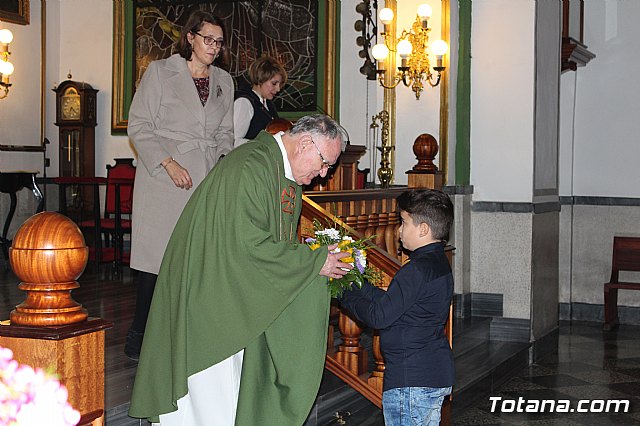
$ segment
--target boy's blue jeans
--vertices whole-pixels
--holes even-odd
[[[422,387],[405,387],[391,389],[384,392],[382,401],[385,426],[412,426],[439,425],[444,397],[450,394],[452,389],[451,387],[442,388]]]

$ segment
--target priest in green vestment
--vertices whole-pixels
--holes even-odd
[[[221,160],[194,192],[175,227],[163,259],[146,329],[129,412],[130,416],[168,424],[225,426],[206,413],[216,411],[213,407],[196,408],[197,414],[172,423],[162,418],[183,411],[181,403],[198,391],[190,381],[242,352],[239,394],[229,425],[294,426],[303,424],[316,397],[324,366],[330,296],[326,285],[327,277],[340,278],[350,266],[339,260],[349,253],[331,253],[327,250],[312,250],[297,241],[297,230],[302,206],[301,187],[319,175],[324,177],[344,149],[346,142],[344,129],[326,115],[302,117],[288,132],[273,135],[263,132],[253,141],[237,148]],[[206,382],[201,388],[217,389],[218,383]]]

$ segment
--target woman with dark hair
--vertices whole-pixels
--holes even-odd
[[[138,360],[150,305],[162,257],[173,229],[194,188],[200,183],[220,158],[233,149],[233,82],[229,74],[221,68],[224,64],[225,30],[221,20],[204,11],[197,10],[192,12],[182,30],[177,46],[178,53],[149,65],[134,96],[129,113],[128,134],[138,154],[133,200],[131,268],[138,271],[136,282],[137,290],[136,309],[133,322],[129,330],[124,353],[131,359]]]
[[[256,137],[260,131],[265,129],[270,122],[279,117],[273,99],[286,83],[287,74],[282,65],[272,57],[264,56],[251,63],[248,73],[251,87],[243,88],[236,91],[234,106],[234,123],[235,143],[236,147]]]

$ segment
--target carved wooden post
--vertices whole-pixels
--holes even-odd
[[[362,332],[362,328],[341,310],[339,318],[339,329],[341,334],[341,338],[343,342],[338,348],[336,355],[336,360],[356,375],[362,374],[366,370],[367,362],[367,353],[360,344],[360,336]]]
[[[378,217],[378,213],[372,213],[368,215],[368,222],[367,227],[365,231],[365,237],[369,237],[373,235],[375,235],[377,226],[378,226],[379,221]]]
[[[375,367],[367,381],[369,385],[373,387],[381,393],[383,392],[383,384],[385,365],[383,356],[381,351],[380,344],[380,340],[379,331],[376,329],[373,335],[372,350],[375,362]]]
[[[89,250],[79,229],[72,221],[57,213],[45,212],[31,217],[25,222],[16,234],[10,250],[10,262],[15,273],[22,281],[18,287],[27,292],[27,298],[10,313],[11,323],[15,325],[40,326],[52,326],[76,323],[87,319],[87,311],[71,297],[71,291],[79,286],[76,280],[84,270],[88,259]]]
[[[27,299],[10,314],[11,325],[0,327],[0,346],[13,350],[14,359],[20,363],[52,371],[67,389],[69,403],[82,414],[80,425],[92,424],[96,426],[104,424],[104,331],[113,324],[97,318],[87,319],[87,311],[70,296],[71,291],[79,286],[76,280],[84,270],[88,259],[88,250],[81,232],[71,220],[57,213],[43,212],[29,218],[17,232],[10,250],[10,259],[13,270],[22,281],[18,288],[27,291]]]
[[[372,346],[372,351],[374,358],[374,362],[375,366],[371,374],[367,380],[367,382],[381,393],[382,393],[383,389],[383,382],[384,378],[385,364],[380,345],[380,339],[379,330],[375,330],[373,335]],[[389,285],[381,285],[380,288],[386,291]]]
[[[356,230],[357,230],[361,232],[365,235],[366,235],[366,231],[368,224],[368,217],[366,214],[362,214],[357,216]]]
[[[332,298],[331,303],[329,317],[329,321],[327,339],[327,352],[332,354],[335,349],[334,345],[335,333],[333,324],[336,318],[339,318],[340,312],[340,308],[336,304],[336,300]]]
[[[357,229],[357,216],[351,215],[350,215],[343,219],[343,220],[346,224],[352,228]]]
[[[408,175],[408,188],[419,188],[442,189],[443,181],[443,173],[439,172],[437,166],[432,162],[438,152],[438,144],[436,140],[432,135],[424,133],[418,136],[414,141],[413,150],[418,162],[411,170],[406,172]]]
[[[389,213],[385,213],[378,214],[378,225],[375,231],[375,244],[381,247],[386,248],[385,241],[385,235],[386,227],[388,223]]]
[[[388,224],[385,230],[385,247],[387,252],[392,255],[397,256],[399,237],[398,233],[399,225],[398,214],[395,212],[389,214],[388,220]]]

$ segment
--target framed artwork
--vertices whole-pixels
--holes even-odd
[[[0,20],[25,25],[29,24],[30,17],[29,0],[0,0]]]
[[[283,65],[288,74],[288,82],[274,101],[281,116],[293,120],[307,114],[319,112],[334,116],[336,109],[336,56],[337,0],[132,0],[114,0],[114,37],[112,131],[116,133],[126,131],[129,107],[137,85],[150,62],[168,57],[172,54],[181,29],[193,9],[205,10],[222,19],[226,26],[229,71],[238,88],[247,84],[247,71],[251,63],[263,54],[267,54],[278,59]]]

